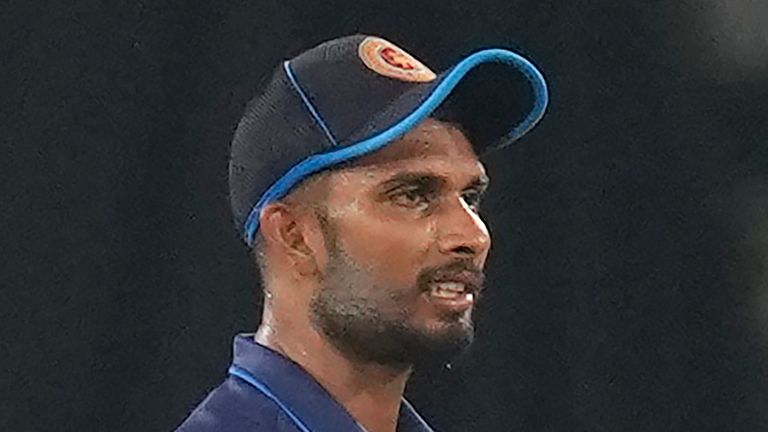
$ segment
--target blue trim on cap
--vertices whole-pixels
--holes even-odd
[[[299,95],[315,121],[323,131],[328,139],[334,147],[338,146],[338,143],[324,121],[299,84],[288,61],[283,62],[283,68],[292,85]]]
[[[372,152],[381,148],[405,134],[423,121],[445,100],[468,72],[480,64],[491,62],[508,64],[521,71],[533,87],[534,103],[527,117],[502,138],[510,142],[519,138],[529,131],[544,115],[548,102],[548,92],[545,79],[535,66],[522,56],[504,49],[488,49],[470,55],[455,65],[434,89],[421,105],[399,122],[382,132],[357,143],[328,152],[309,156],[291,168],[264,193],[249,214],[244,225],[244,234],[246,243],[251,246],[259,225],[260,210],[267,204],[283,197],[296,185],[311,175],[330,167]]]

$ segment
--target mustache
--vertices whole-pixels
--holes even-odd
[[[482,269],[476,265],[470,260],[457,260],[446,264],[427,268],[421,271],[417,279],[417,285],[423,291],[429,290],[429,285],[435,282],[456,281],[464,283],[467,287],[469,291],[477,294],[484,290],[485,275]]]

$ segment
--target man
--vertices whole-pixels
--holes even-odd
[[[178,431],[245,431],[382,432],[431,430],[402,396],[413,366],[432,361],[447,361],[470,345],[473,337],[472,311],[482,288],[483,270],[490,244],[489,232],[478,214],[479,201],[489,182],[477,155],[515,141],[538,122],[547,104],[546,86],[539,72],[526,59],[506,50],[484,50],[468,56],[439,76],[396,45],[376,37],[358,35],[329,41],[280,65],[267,89],[250,103],[233,140],[230,167],[231,199],[236,220],[261,269],[265,297],[262,322],[256,334],[236,336],[230,376],[195,409]],[[494,108],[492,117],[478,110],[483,104]]]

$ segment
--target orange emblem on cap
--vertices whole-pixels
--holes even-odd
[[[390,42],[377,37],[368,37],[361,42],[359,49],[359,55],[364,64],[370,69],[379,74],[404,81],[417,82],[427,82],[432,81],[436,78],[436,74],[425,65],[403,50]]]

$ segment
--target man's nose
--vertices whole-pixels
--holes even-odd
[[[473,258],[485,255],[490,247],[490,236],[487,227],[476,211],[470,208],[461,198],[458,198],[444,208],[439,221],[438,234],[438,240],[439,248],[442,253],[462,258]]]

